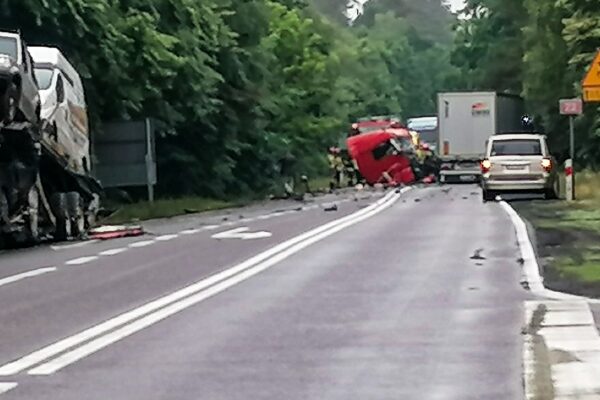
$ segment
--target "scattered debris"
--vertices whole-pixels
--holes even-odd
[[[228,217],[224,217],[223,216],[222,221],[227,221],[230,219]]]
[[[485,250],[483,249],[478,249],[474,252],[473,256],[469,257],[473,260],[485,260],[486,258],[480,254]]]
[[[468,197],[467,196],[463,196],[462,199],[464,200],[468,200]]]
[[[88,236],[90,239],[105,240],[125,237],[140,236],[144,234],[143,226],[137,225],[107,225],[105,226],[98,227],[89,231]]]
[[[478,262],[474,265],[479,266],[484,266],[484,264],[480,262]]]
[[[338,211],[338,207],[337,204],[333,203],[329,204],[324,204],[323,206],[323,210],[327,212],[336,211]]]
[[[416,198],[415,200],[414,198],[414,202],[421,202],[421,199],[420,198]]]
[[[525,261],[522,257],[517,259],[517,263],[522,266],[523,264],[524,266]]]

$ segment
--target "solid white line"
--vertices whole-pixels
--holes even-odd
[[[592,299],[589,299],[585,297],[553,291],[545,288],[538,264],[536,255],[529,237],[526,224],[516,211],[505,201],[500,201],[501,206],[509,216],[513,224],[516,233],[518,245],[521,253],[521,257],[523,261],[523,273],[526,280],[532,293],[541,296],[556,300],[587,300],[591,302],[596,302]]]
[[[17,387],[18,385],[18,383],[14,382],[0,382],[0,394],[6,393],[7,392]]]
[[[0,367],[0,376],[14,375],[62,352],[129,322],[196,293],[233,276],[259,263],[264,261],[285,250],[309,238],[345,222],[366,214],[389,201],[394,202],[398,197],[392,192],[386,196],[369,206],[357,212],[313,229],[281,243],[235,266],[190,285],[184,288],[155,300],[142,306],[124,313],[117,316],[60,341],[38,350]]]
[[[385,210],[397,200],[399,196],[394,196],[388,201],[371,210],[356,217],[335,225],[308,238],[286,249],[258,264],[238,274],[196,294],[168,306],[83,345],[35,368],[28,371],[28,375],[49,375],[132,334],[137,332],[187,308],[226,290],[231,287],[269,268],[305,248],[346,228],[373,216]]]
[[[79,265],[87,263],[95,260],[98,259],[98,256],[84,256],[86,257],[82,257],[70,260],[65,263],[65,264],[70,265]]]
[[[178,237],[178,235],[176,234],[165,234],[167,235],[157,236],[155,239],[155,240],[160,241],[169,241]]]
[[[154,240],[142,240],[144,241],[140,241],[129,244],[128,247],[133,248],[139,248],[148,246],[153,244],[157,242]]]
[[[57,267],[44,267],[46,268],[41,268],[29,271],[0,279],[0,286],[2,286],[22,280],[28,278],[37,276],[51,272],[56,271]]]
[[[59,245],[54,245],[50,246],[51,249],[56,251],[66,249],[83,247],[95,243],[99,242],[99,240],[97,239],[92,239],[94,240],[90,240],[71,244]]]
[[[114,248],[116,249],[111,249],[103,251],[98,254],[100,256],[111,256],[119,254],[126,251],[128,249],[126,248]]]

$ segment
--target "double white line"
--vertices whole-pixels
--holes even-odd
[[[132,310],[22,357],[0,367],[0,376],[10,376],[26,371],[30,375],[49,375],[124,338],[217,294],[269,268],[305,248],[339,231],[373,216],[393,204],[408,187],[398,192],[391,192],[373,204],[357,212],[326,224],[288,240],[235,266]]]

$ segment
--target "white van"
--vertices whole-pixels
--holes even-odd
[[[34,69],[40,92],[43,139],[44,144],[67,162],[69,170],[81,174],[86,174],[90,171],[89,148],[89,134],[87,109],[82,81],[78,73],[58,49],[51,47],[38,47],[32,46],[28,48],[34,62]]]

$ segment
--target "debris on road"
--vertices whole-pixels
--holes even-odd
[[[89,231],[88,236],[90,239],[105,240],[127,237],[140,236],[144,234],[143,226],[137,225],[107,225],[105,226],[98,227]]]
[[[329,203],[331,204],[324,204],[323,206],[323,210],[327,212],[338,211],[338,207],[337,204],[333,203]]]
[[[486,259],[481,253],[485,250],[483,249],[476,249],[474,253],[470,258],[473,260],[486,260]]]

